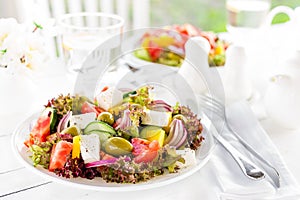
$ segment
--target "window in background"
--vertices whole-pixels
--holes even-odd
[[[226,31],[226,22],[227,20],[225,6],[225,0],[174,0],[170,1],[154,0],[150,0],[151,14],[150,18],[151,20],[151,26],[155,26],[157,27],[174,24],[179,24],[190,23],[201,28],[203,30],[208,30],[217,32],[221,32]],[[272,0],[272,7],[280,5],[284,5],[289,6],[293,8],[300,6],[300,0]],[[284,22],[288,20],[287,16],[283,14],[279,14],[274,18],[273,23],[280,23]]]
[[[167,1],[155,0],[151,0],[151,19],[151,26],[161,26],[173,24],[179,24],[190,23],[203,29],[204,30],[213,30],[219,32],[225,30],[226,19],[225,4],[225,0],[177,0]]]

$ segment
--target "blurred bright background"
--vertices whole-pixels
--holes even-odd
[[[155,0],[151,0],[151,21],[152,25],[156,26],[160,26],[164,25],[177,23],[178,24],[186,23],[187,22],[202,28],[204,30],[211,30],[217,32],[221,32],[226,31],[226,15],[225,0],[184,0],[186,1],[178,0],[167,1]],[[300,0],[272,0],[272,8],[279,5],[285,5],[294,8],[300,5]],[[278,14],[272,23],[280,23],[289,20],[285,14]]]
[[[182,24],[187,22],[206,30],[218,32],[222,32],[226,31],[226,17],[225,0],[171,0],[173,1],[150,0],[150,25],[155,27],[173,24]],[[0,0],[0,17],[16,17],[19,21],[22,20],[17,10],[17,0]],[[300,0],[272,0],[272,7],[280,5],[284,5],[289,6],[293,8],[300,6]],[[287,16],[283,14],[278,14],[272,23],[279,23],[284,22],[288,20]]]

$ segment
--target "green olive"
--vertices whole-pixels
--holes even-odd
[[[76,126],[71,126],[67,128],[62,131],[61,134],[69,133],[70,134],[73,136],[75,136],[79,135],[80,132]]]
[[[131,143],[125,139],[120,137],[112,137],[107,140],[104,145],[104,148],[107,153],[115,156],[119,156],[128,154],[132,152],[133,147]]]
[[[105,122],[111,125],[114,123],[114,119],[113,115],[109,112],[103,112],[99,114],[97,118],[97,120]]]

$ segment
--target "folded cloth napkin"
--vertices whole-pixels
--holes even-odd
[[[261,127],[249,106],[246,102],[238,102],[229,106],[226,110],[228,117],[228,121],[232,129],[236,131],[240,136],[277,169],[281,177],[281,186],[278,190],[274,187],[269,177],[258,181],[250,180],[244,175],[235,161],[227,151],[219,143],[215,146],[209,162],[196,173],[186,179],[165,187],[161,187],[156,190],[149,190],[149,193],[143,191],[143,194],[147,200],[147,193],[151,199],[159,198],[161,200],[175,200],[188,199],[197,200],[199,199],[212,200],[293,200],[300,199],[300,190],[298,185],[289,171],[276,148],[265,131]],[[246,156],[252,158],[249,153],[240,143],[230,131],[225,128],[223,132],[221,132],[222,136],[228,141],[237,149]],[[220,132],[220,124],[217,124],[218,129]]]
[[[236,132],[260,154],[279,171],[281,187],[277,189],[272,185],[269,177],[258,181],[251,180],[244,176],[238,166],[230,155],[221,145],[217,145],[214,153],[212,157],[212,162],[215,168],[216,176],[218,180],[221,190],[220,198],[226,200],[241,200],[245,199],[258,200],[266,199],[287,200],[300,199],[300,190],[298,184],[287,168],[277,149],[276,148],[265,131],[261,127],[249,106],[246,102],[239,102],[231,105],[226,108],[227,119],[230,126]],[[242,153],[250,157],[249,152],[242,146],[228,129],[225,126],[222,134],[226,139],[228,141]]]

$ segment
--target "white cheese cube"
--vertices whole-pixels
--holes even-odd
[[[84,161],[84,163],[89,163],[97,161],[101,160],[100,159],[100,143],[99,136],[96,134],[92,134],[88,135],[81,135],[80,138],[80,152],[82,157]]]
[[[183,149],[185,150],[179,150],[175,151],[180,155],[182,156],[182,157],[185,161],[185,163],[183,164],[180,162],[175,163],[181,168],[192,166],[196,165],[197,163],[196,157],[195,155],[195,151],[191,149],[187,148]]]
[[[145,116],[142,119],[142,124],[149,125],[157,126],[161,127],[165,127],[168,126],[171,120],[172,114],[171,112],[163,112],[150,110],[146,110],[145,112]]]
[[[113,87],[109,88],[105,91],[99,93],[96,97],[97,101],[99,106],[107,111],[110,108],[122,102],[123,98],[123,93],[117,89]]]
[[[83,129],[87,126],[90,122],[95,121],[96,117],[96,113],[92,112],[90,113],[81,114],[77,115],[73,115],[70,119],[70,125],[73,126],[71,125],[76,125],[78,128]]]

